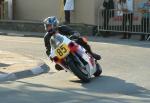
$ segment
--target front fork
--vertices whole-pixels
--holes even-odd
[[[68,65],[69,62],[71,57],[70,55],[73,55],[71,53],[65,58],[64,59],[61,63],[57,64],[59,65],[67,72],[69,71],[67,70],[72,71]]]
[[[89,76],[90,79],[91,75],[90,77],[90,73],[89,69],[88,71],[86,67],[81,61],[77,55],[78,54],[70,53],[61,64],[58,65],[61,65],[67,73],[68,70],[72,72],[72,71],[68,65],[68,63],[72,62],[73,59],[74,63],[76,63],[80,65],[81,67],[82,68],[78,68],[76,69],[81,69],[81,71]]]

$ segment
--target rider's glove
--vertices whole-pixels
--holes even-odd
[[[53,62],[53,58],[49,57],[52,62]]]

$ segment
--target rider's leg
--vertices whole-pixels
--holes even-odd
[[[76,41],[79,45],[83,46],[87,51],[88,52],[96,59],[99,60],[101,59],[101,56],[97,54],[92,52],[90,45],[82,38],[78,38]]]

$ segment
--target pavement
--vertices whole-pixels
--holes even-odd
[[[63,71],[53,73],[50,71],[54,69],[53,64],[49,61],[47,61],[47,57],[45,54],[45,49],[43,41],[43,38],[28,37],[8,36],[0,36],[1,43],[0,48],[1,51],[7,51],[33,58],[36,60],[44,60],[51,70],[47,73],[46,73],[28,78],[23,78],[14,81],[10,81],[0,82],[0,99],[1,103],[150,103],[150,71],[149,67],[150,67],[150,41],[140,41],[137,39],[131,38],[133,39],[125,40],[119,39],[119,37],[110,37],[106,38],[94,37],[88,37],[90,41],[89,43],[91,46],[93,51],[102,55],[102,60],[98,61],[102,67],[103,71],[102,76],[97,78],[93,78],[90,83],[85,84],[83,83],[71,73]]]
[[[28,57],[14,53],[9,52],[5,51],[0,51],[0,59],[1,57],[0,62],[0,81],[16,80],[19,79],[29,77],[40,74],[46,72],[50,71],[49,70],[49,67],[43,62],[39,60],[36,60],[30,57]]]

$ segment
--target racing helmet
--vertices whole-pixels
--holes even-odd
[[[44,23],[45,30],[48,31],[47,29],[48,25],[51,25],[52,27],[53,28],[49,31],[52,31],[56,29],[58,27],[59,23],[58,19],[54,16],[49,16],[51,17],[48,17],[43,21]]]

